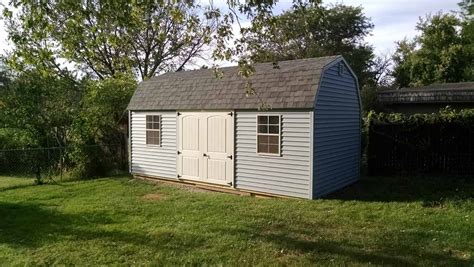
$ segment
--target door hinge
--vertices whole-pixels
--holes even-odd
[[[233,112],[231,112],[226,115],[233,116]]]
[[[177,177],[179,180],[182,176],[178,174],[177,173]]]
[[[181,153],[181,151],[177,151],[177,154],[180,155]]]
[[[227,183],[229,186],[232,186],[233,184],[234,183],[231,182]]]
[[[177,112],[177,116],[180,116],[182,114],[179,112]]]
[[[232,160],[234,158],[232,157],[234,156],[230,155],[228,156],[226,157]]]

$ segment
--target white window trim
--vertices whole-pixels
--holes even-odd
[[[162,145],[162,114],[146,114],[145,117],[145,144],[146,146],[157,147],[161,147]],[[149,116],[159,116],[159,129],[148,129],[147,126],[147,117]],[[149,144],[147,141],[147,137],[148,131],[160,132],[159,133],[159,138],[158,136],[159,144]]]
[[[256,154],[260,156],[277,157],[281,157],[282,153],[281,135],[282,129],[282,116],[281,114],[267,113],[258,113],[260,114],[256,114],[256,124],[255,128],[256,138],[256,144],[255,148]],[[270,135],[277,136],[278,134],[278,153],[264,153],[258,152],[258,136],[260,135],[258,132],[258,117],[261,116],[278,116],[279,118],[279,133],[277,134],[261,134],[264,135]]]

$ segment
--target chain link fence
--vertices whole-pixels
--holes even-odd
[[[126,172],[128,164],[127,146],[123,144],[110,144],[108,145],[93,145],[70,147],[29,148],[25,149],[8,149],[0,150],[0,176],[32,177],[39,180],[44,179],[62,180],[64,176],[68,175],[78,164],[76,159],[81,158],[83,164],[87,165],[90,176],[105,175],[115,172]]]

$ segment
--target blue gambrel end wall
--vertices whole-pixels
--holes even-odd
[[[350,184],[358,180],[360,171],[360,129],[361,125],[360,114],[360,101],[357,80],[342,58],[325,69],[316,98],[314,114],[313,185],[313,198],[320,197]]]

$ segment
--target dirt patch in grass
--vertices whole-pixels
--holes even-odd
[[[169,185],[174,187],[177,188],[188,191],[188,192],[192,192],[209,193],[219,193],[213,190],[203,188],[195,185],[189,184],[170,183]]]
[[[145,200],[155,201],[162,200],[164,197],[164,195],[157,193],[149,193],[151,194],[147,194],[142,197]]]
[[[156,179],[144,178],[137,178],[133,180],[130,181],[136,181],[143,182],[154,185],[158,188],[162,185],[164,185],[184,190],[191,192],[216,193],[214,192],[217,192],[209,189],[202,188],[192,184],[181,183],[177,182],[167,182]]]

